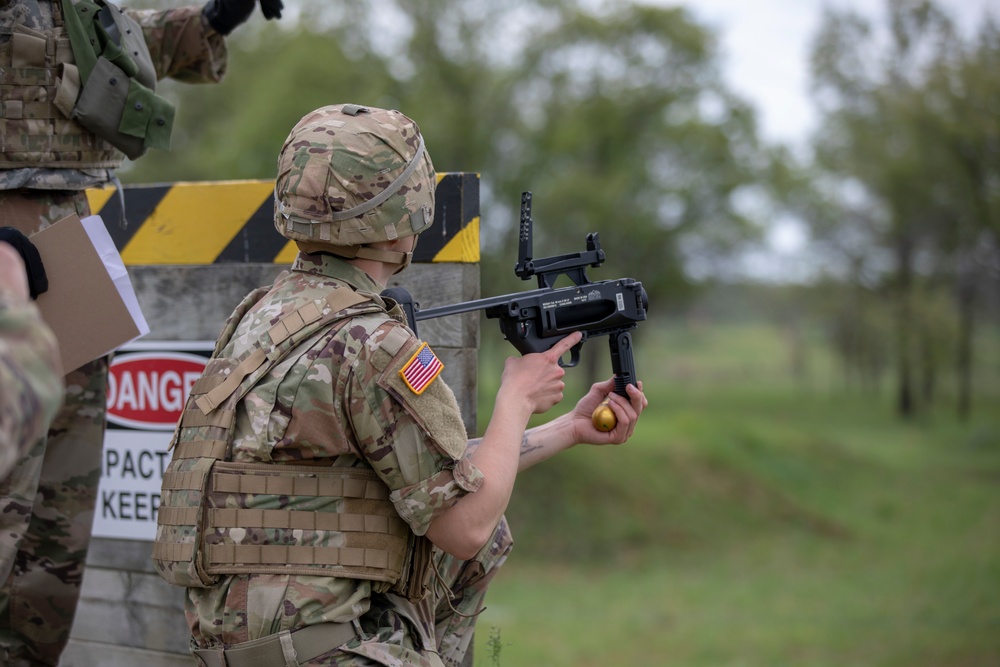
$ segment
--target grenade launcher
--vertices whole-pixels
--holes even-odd
[[[480,310],[489,318],[498,320],[504,337],[522,354],[547,351],[562,337],[576,331],[583,331],[583,339],[571,349],[569,362],[559,361],[561,366],[572,367],[578,364],[583,343],[589,338],[608,334],[616,393],[627,398],[626,385],[636,383],[631,330],[647,317],[648,297],[641,283],[631,278],[593,282],[586,276],[586,266],[599,267],[606,259],[596,232],[586,236],[587,251],[537,259],[533,258],[532,243],[531,192],[523,192],[521,202],[519,237],[519,256],[514,273],[523,280],[537,277],[538,289],[422,310],[405,289],[400,287],[390,288],[381,293],[401,305],[414,332],[418,321]],[[575,284],[557,289],[554,285],[560,275],[565,275]]]

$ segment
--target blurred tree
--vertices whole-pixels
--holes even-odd
[[[995,197],[997,114],[977,113],[967,98],[969,84],[983,85],[987,91],[980,105],[997,96],[997,81],[982,69],[998,57],[996,30],[990,23],[983,30],[977,46],[963,44],[949,18],[928,0],[889,0],[889,46],[881,47],[869,23],[850,13],[828,12],[812,54],[817,97],[823,111],[822,130],[815,142],[824,204],[809,217],[819,234],[856,250],[854,267],[875,268],[874,278],[891,298],[894,313],[898,411],[908,417],[918,412],[917,367],[921,368],[924,398],[934,395],[933,386],[941,356],[928,353],[923,341],[940,338],[942,328],[923,315],[943,309],[923,307],[943,279],[956,286],[961,315],[957,366],[961,380],[958,408],[963,415],[969,412],[975,287],[981,272],[975,249],[996,246]]]
[[[559,246],[582,247],[582,231],[602,231],[613,271],[657,268],[642,279],[657,292],[684,284],[699,268],[706,274],[757,231],[748,211],[755,198],[763,198],[762,175],[767,173],[769,157],[758,143],[753,112],[726,90],[718,73],[714,39],[682,10],[625,5],[599,16],[567,3],[551,26],[529,40],[515,92],[522,129],[513,139],[503,185],[512,204],[520,189],[532,189],[542,194],[535,202],[542,240],[559,238]]]
[[[163,82],[163,86],[179,107],[170,152],[153,152],[123,173],[123,180],[138,182],[190,180],[273,179],[277,155],[288,132],[305,113],[325,104],[363,99],[374,105],[379,100],[391,105],[392,78],[385,60],[367,52],[350,49],[351,41],[329,33],[322,21],[311,20],[304,6],[297,22],[288,17],[279,22],[252,22],[228,39],[230,50],[229,69],[223,83],[212,87],[186,87]]]
[[[981,305],[983,287],[987,277],[1000,272],[1000,78],[1000,30],[994,22],[988,21],[981,27],[976,41],[959,51],[952,59],[935,63],[928,80],[926,132],[940,152],[935,191],[940,206],[948,211],[950,224],[941,228],[942,270],[952,276],[958,315],[956,367],[959,387],[958,412],[966,418],[971,409],[976,314]]]
[[[232,38],[230,71],[225,82],[211,91],[178,86],[168,89],[180,107],[172,151],[149,157],[123,175],[130,182],[273,177],[274,159],[287,132],[303,113],[324,104],[348,101],[398,108],[419,122],[439,171],[480,171],[482,178],[483,276],[491,294],[526,288],[513,274],[517,215],[522,190],[535,192],[536,256],[583,250],[586,232],[600,232],[609,261],[591,279],[634,276],[646,285],[653,311],[662,313],[667,293],[677,300],[689,293],[693,280],[721,269],[746,240],[757,235],[770,194],[766,184],[774,157],[758,142],[754,113],[722,84],[714,37],[684,10],[621,2],[600,4],[578,0],[513,0],[499,4],[483,0],[433,0],[380,2],[303,0],[281,21],[255,24]]]
[[[591,271],[592,279],[632,276],[642,280],[650,295],[651,313],[667,313],[667,293],[679,301],[689,294],[693,280],[714,272],[757,232],[757,223],[749,218],[750,202],[766,198],[761,175],[768,173],[768,156],[758,143],[753,112],[726,90],[718,73],[714,39],[682,10],[618,4],[611,13],[596,14],[567,2],[531,33],[513,89],[519,125],[507,140],[498,172],[497,192],[509,206],[512,223],[522,189],[535,192],[536,257],[584,249],[585,232],[599,232],[608,260],[604,268]],[[598,354],[585,355],[588,379],[596,379]]]

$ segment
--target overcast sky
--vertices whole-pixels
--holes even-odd
[[[726,75],[733,89],[742,93],[759,110],[762,133],[766,139],[797,143],[813,128],[814,119],[808,94],[808,51],[818,29],[824,6],[854,10],[884,25],[885,0],[679,0],[672,2],[665,0],[666,4],[679,4],[687,7],[721,36]],[[995,18],[1000,18],[1000,0],[936,0],[936,4],[952,17],[968,35],[975,30],[987,11]]]
[[[808,52],[818,30],[824,7],[850,9],[870,18],[878,25],[884,25],[885,0],[662,0],[664,4],[678,4],[688,7],[698,19],[720,36],[725,75],[730,86],[757,108],[761,133],[765,139],[802,147],[815,126],[816,119],[809,95]],[[814,274],[815,261],[803,253],[806,237],[803,228],[794,220],[771,220],[767,233],[767,250],[747,253],[740,264],[746,274],[772,280],[803,280]],[[936,0],[936,4],[955,20],[965,35],[973,34],[987,13],[1000,20],[1000,0]]]

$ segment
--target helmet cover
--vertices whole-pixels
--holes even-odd
[[[275,227],[282,236],[311,245],[357,246],[419,234],[430,226],[433,220],[435,180],[434,168],[416,123],[398,111],[347,104],[322,107],[306,115],[293,127],[279,154],[275,187]]]

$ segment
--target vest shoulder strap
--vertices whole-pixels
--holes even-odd
[[[280,362],[298,344],[320,330],[338,320],[348,317],[346,310],[370,300],[368,296],[362,295],[347,287],[336,288],[320,298],[309,302],[284,316],[242,356],[237,365],[219,384],[197,398],[195,404],[206,416],[236,395],[237,401],[252,387],[256,380]]]

